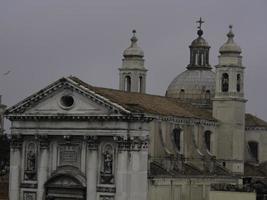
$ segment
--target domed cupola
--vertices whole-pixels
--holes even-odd
[[[187,70],[178,75],[170,84],[166,92],[166,96],[169,97],[178,98],[202,107],[211,107],[211,99],[214,95],[215,87],[215,72],[211,71],[211,67],[209,63],[209,51],[210,47],[204,38],[202,37],[203,33],[201,26],[204,22],[200,17],[200,20],[196,22],[199,23],[197,34],[199,36],[193,41],[189,47],[190,49],[190,63],[186,66]]]
[[[242,52],[241,48],[240,47],[240,46],[235,43],[233,37],[234,39],[234,35],[232,31],[232,25],[229,26],[230,29],[227,35],[228,39],[220,48],[219,52],[222,54],[230,53],[237,54],[241,54]]]
[[[131,39],[131,44],[128,48],[124,50],[123,55],[125,58],[128,57],[132,57],[136,56],[137,57],[142,57],[140,58],[144,57],[144,53],[143,51],[137,44],[138,39],[137,38],[135,34],[136,34],[136,31],[134,30],[132,31],[133,35]]]
[[[209,51],[210,47],[207,42],[202,36],[203,35],[203,31],[201,28],[202,23],[204,23],[201,18],[200,19],[200,20],[196,22],[199,23],[198,30],[197,32],[198,36],[195,40],[194,39],[189,47],[190,49],[190,64],[186,67],[189,69],[202,69],[207,70],[211,69],[211,66],[209,64]]]

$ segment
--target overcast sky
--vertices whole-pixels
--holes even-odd
[[[204,37],[211,46],[210,62],[213,66],[217,64],[218,49],[225,42],[229,24],[233,24],[233,30],[235,34],[235,41],[242,47],[243,63],[246,68],[246,77],[245,81],[247,104],[247,111],[267,120],[267,16],[267,0],[0,0],[0,92],[4,104],[10,106],[48,85],[50,83],[64,76],[75,75],[84,81],[97,86],[117,88],[119,80],[118,69],[121,65],[122,51],[129,46],[132,29],[136,29],[139,45],[144,51],[148,70],[147,89],[148,93],[163,95],[172,79],[184,70],[189,61],[189,45],[196,36],[196,22],[200,16],[206,21],[203,27]]]

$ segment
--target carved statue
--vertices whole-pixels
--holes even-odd
[[[104,146],[103,151],[101,171],[100,182],[102,184],[112,184],[114,183],[113,166],[113,149],[112,145],[111,145],[107,144],[109,145]]]
[[[111,153],[108,151],[107,150],[104,154],[104,173],[107,174],[112,174],[112,167],[113,159]]]
[[[28,152],[27,157],[27,163],[26,170],[28,171],[32,171],[33,173],[36,169],[36,156],[34,151],[32,150],[34,149],[30,149]]]
[[[25,180],[35,180],[36,178],[37,171],[36,166],[37,157],[36,152],[36,145],[34,143],[30,143],[27,148],[25,159]]]

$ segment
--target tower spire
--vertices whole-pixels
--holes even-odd
[[[144,53],[142,49],[137,45],[138,38],[136,36],[136,30],[132,30],[132,36],[130,40],[131,42],[130,46],[123,52],[122,66],[123,67],[119,68],[120,74],[120,79],[119,86],[120,90],[131,92],[136,92],[145,93],[146,87],[146,74],[147,70],[144,65]]]
[[[217,135],[218,141],[217,158],[220,160],[224,160],[224,165],[233,172],[242,174],[244,171],[244,142],[245,118],[244,120],[245,112],[245,106],[246,100],[244,97],[244,67],[242,64],[241,48],[233,41],[234,36],[232,29],[232,25],[230,25],[227,35],[228,39],[221,47],[219,51],[220,52],[219,59],[219,64],[215,66],[216,70],[216,77],[215,81],[216,83],[215,95],[213,99],[213,117],[220,122],[220,127],[217,128]],[[230,141],[229,138],[233,138]]]

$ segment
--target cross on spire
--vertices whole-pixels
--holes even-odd
[[[198,29],[201,30],[201,26],[204,22],[200,16],[200,19],[197,21],[195,22],[199,24]]]

